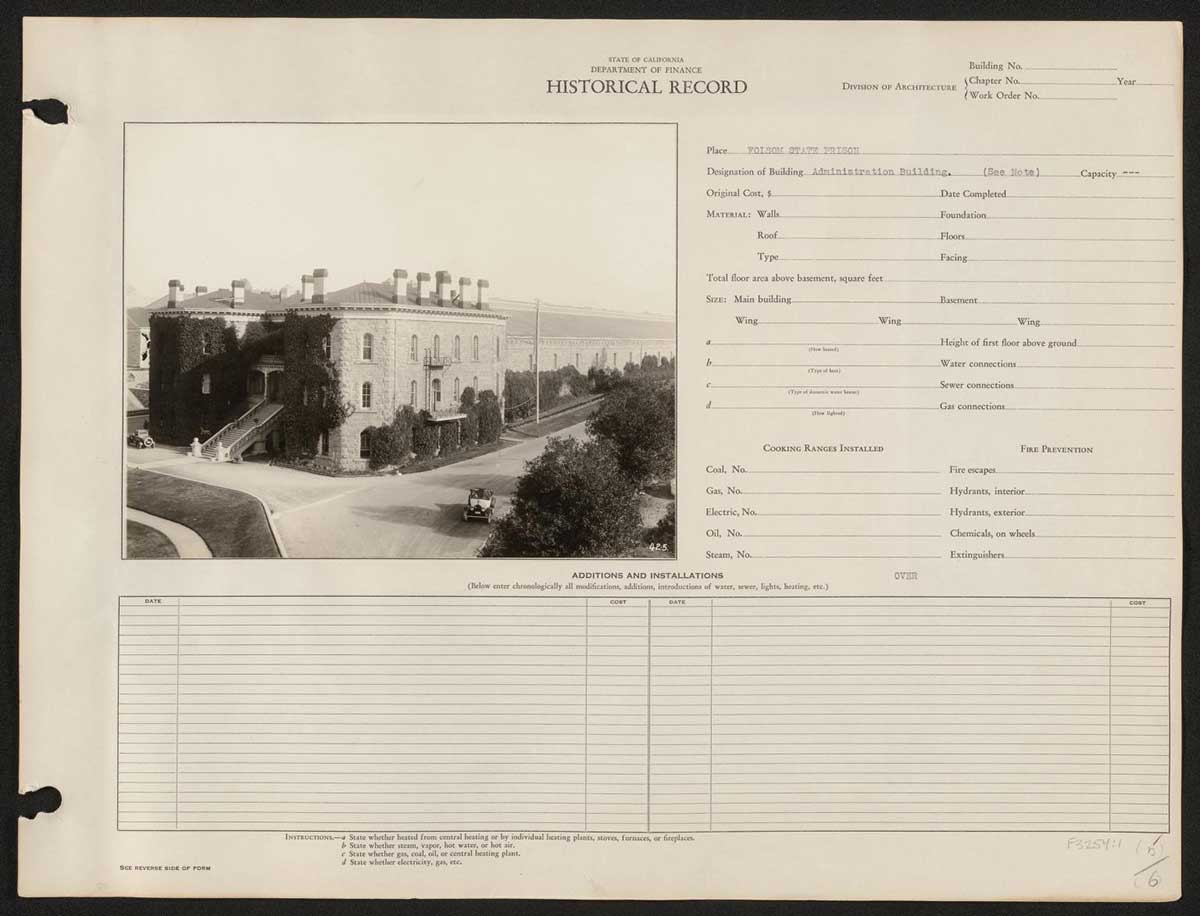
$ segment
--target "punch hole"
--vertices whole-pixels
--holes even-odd
[[[17,816],[33,819],[39,814],[55,812],[61,806],[62,796],[59,790],[52,786],[46,786],[18,795]]]
[[[21,106],[22,110],[28,109],[32,111],[35,117],[47,124],[64,124],[68,122],[68,106],[57,99],[51,98],[49,99],[36,99],[23,102]]]

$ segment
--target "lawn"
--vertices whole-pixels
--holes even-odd
[[[127,477],[127,502],[130,507],[179,523],[196,531],[207,544],[215,558],[274,558],[280,555],[263,507],[256,498],[246,493],[138,469],[130,468]]]
[[[139,559],[179,558],[179,554],[170,540],[160,532],[136,521],[126,520],[126,552],[129,559]]]

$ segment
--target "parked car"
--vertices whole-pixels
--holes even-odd
[[[467,502],[462,515],[463,521],[482,520],[491,525],[497,500],[492,490],[485,488],[472,488],[469,492]]]
[[[147,429],[140,429],[127,437],[127,445],[140,449],[156,447],[153,439],[149,434]]]

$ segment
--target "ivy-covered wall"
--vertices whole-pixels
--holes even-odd
[[[202,317],[185,315],[152,315],[149,370],[150,404],[149,430],[154,437],[165,442],[185,443],[205,432],[214,432],[226,423],[246,399],[246,380],[249,369],[262,355],[280,353],[281,336],[278,324],[269,322],[249,322],[242,336],[222,317]],[[207,374],[209,380],[208,391],[204,392],[204,378]]]
[[[286,453],[292,457],[315,454],[320,436],[342,425],[353,410],[343,395],[340,373],[328,356],[327,342],[338,319],[328,315],[303,315],[289,312],[284,319],[282,333],[285,370],[283,396],[285,408],[283,423]]]

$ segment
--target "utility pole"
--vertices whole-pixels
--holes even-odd
[[[540,423],[540,299],[535,299],[535,412],[535,424]]]

